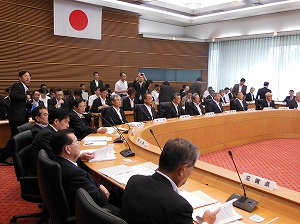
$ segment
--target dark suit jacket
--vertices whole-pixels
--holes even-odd
[[[143,99],[142,99],[144,94],[147,93],[149,85],[149,82],[147,81],[143,82],[142,86],[140,86],[139,81],[138,83],[135,79],[133,82],[133,87],[135,88],[136,92],[135,98],[135,102],[141,104],[143,103]],[[140,99],[141,97],[141,101]]]
[[[115,123],[115,125],[120,125],[121,124],[128,123],[128,121],[126,119],[124,111],[121,107],[120,110],[120,112],[122,117],[122,121],[120,118],[117,113],[113,107],[111,107],[106,110],[104,115],[101,116],[103,116],[105,120],[103,120],[103,126],[108,127],[112,126],[114,125],[113,122]],[[113,121],[111,123],[111,118]]]
[[[8,112],[8,108],[6,106],[4,102],[4,97],[2,96],[0,96],[0,120],[5,120]]]
[[[221,103],[219,101],[218,104],[219,102],[219,107],[217,105],[215,101],[213,100],[209,101],[209,102],[207,106],[207,112],[221,113],[225,111],[224,110]],[[220,107],[220,109],[218,108]]]
[[[190,90],[194,95],[194,93],[198,93],[200,97],[201,93],[201,84],[197,82],[195,82],[191,84],[190,88],[189,92]]]
[[[260,109],[263,109],[264,107],[268,107],[268,104],[266,99],[261,99],[263,100],[259,100],[258,102]],[[270,107],[274,107],[272,108],[277,109],[273,100],[271,100],[270,105]]]
[[[94,90],[96,87],[96,81],[94,80],[93,79],[90,83],[90,91],[92,96],[94,94]],[[98,80],[98,87],[101,87],[99,88],[103,87],[103,83],[102,80]]]
[[[100,98],[96,98],[93,102],[92,106],[90,110],[90,112],[95,113],[101,112],[98,110],[98,107],[103,106],[102,101],[101,103],[101,98],[99,97]],[[110,103],[108,99],[106,97],[105,103],[106,101],[106,105],[110,105]]]
[[[187,114],[184,112],[181,104],[179,104],[177,108],[178,108],[178,115],[177,115],[175,107],[173,103],[171,102],[170,104],[166,106],[165,112],[166,118],[173,118],[178,117],[182,115],[183,115]]]
[[[251,101],[255,100],[255,98],[254,93],[252,96],[250,92],[246,94],[245,100],[247,101]]]
[[[142,105],[139,106],[141,107],[138,107],[136,111],[137,115],[136,115],[138,123],[139,122],[146,121],[155,119],[157,118],[157,114],[154,108],[152,107],[151,106],[152,117],[150,114],[148,110],[144,104]]]
[[[234,99],[234,96],[232,92],[230,92],[229,94],[228,92],[229,99]]]
[[[57,102],[56,98],[50,98],[52,99],[48,99],[48,110],[49,112],[54,109],[56,104],[57,104]],[[65,99],[63,99],[64,103],[62,104],[61,105],[61,109],[69,110],[70,106],[69,108],[69,104],[67,100]]]
[[[83,138],[92,133],[97,133],[97,129],[95,128],[90,127],[88,123],[84,119],[80,118],[73,110],[69,112],[70,118],[69,127],[73,129],[75,133],[74,133],[79,140],[83,139]]]
[[[38,106],[45,107],[44,102],[40,100],[39,99],[37,107]],[[28,104],[32,105],[30,106],[29,107],[32,111],[33,107],[32,109],[33,101],[33,99],[32,99],[28,101]]]
[[[200,115],[198,110],[193,102],[189,103],[187,103],[185,109],[186,113],[192,116],[195,115]],[[200,104],[199,106],[201,110],[202,115],[204,115],[205,114],[203,106]]]
[[[287,101],[287,107],[289,107],[289,109],[293,109],[298,108],[298,105],[294,97],[292,100]]]
[[[51,159],[54,159],[56,156],[52,150],[50,144],[51,137],[54,135],[55,131],[49,124],[48,126],[39,132],[35,137],[32,143],[31,151],[30,154],[30,158],[29,171],[30,175],[35,176],[37,176],[37,160],[38,152],[42,149],[44,149],[47,153]]]
[[[273,92],[271,90],[266,87],[265,87],[258,89],[258,90],[257,94],[256,99],[265,99],[266,98],[265,95],[267,92]],[[260,98],[257,97],[261,96],[260,97]]]
[[[69,203],[72,214],[75,214],[75,205],[76,193],[79,188],[85,189],[93,199],[99,206],[107,205],[107,200],[105,194],[99,188],[100,185],[93,178],[93,177],[80,167],[76,166],[66,159],[59,156],[54,160],[59,163],[61,167],[62,180],[62,184],[65,192],[67,200]]]
[[[170,102],[172,101],[172,97],[173,93],[177,92],[176,91],[172,86],[168,85],[163,85],[160,87],[159,98],[159,102]]]
[[[127,184],[123,195],[121,208],[120,211],[121,218],[125,220],[129,224],[193,224],[192,216],[193,208],[186,200],[173,190],[171,183],[164,177],[158,173],[156,173],[151,176],[146,176],[136,175],[130,178]]]
[[[8,112],[8,117],[7,115],[8,120],[10,120],[18,122],[24,122],[24,123],[28,122],[28,118],[30,114],[28,110],[27,101],[27,95],[25,94],[25,90],[23,84],[20,82],[13,84],[10,91],[10,106]]]
[[[238,99],[233,99],[235,100],[231,100],[230,103],[230,110],[242,111],[246,111],[248,110],[248,106],[245,100],[242,101],[243,105],[243,106],[242,108],[241,104]]]
[[[219,102],[223,103],[227,103],[225,99],[225,97],[220,96],[220,101]]]
[[[36,135],[42,130],[44,129],[40,126],[36,124],[35,124],[32,129],[31,132],[32,130],[32,135],[34,139]]]
[[[124,111],[131,111],[135,108],[131,107],[131,106],[129,97],[125,97],[122,102],[122,107]],[[136,102],[136,98],[134,101],[134,105],[135,105],[137,101]]]
[[[231,93],[235,94],[234,95],[234,97],[236,97],[239,91],[239,84],[235,84],[233,88],[232,89]],[[246,85],[243,85],[241,91],[244,95],[246,95],[247,87]]]
[[[287,101],[295,99],[295,96],[294,96],[291,98],[290,96],[286,96],[286,97],[283,102],[289,102]]]

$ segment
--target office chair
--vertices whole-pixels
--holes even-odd
[[[62,184],[61,168],[58,163],[50,159],[47,153],[44,149],[41,149],[38,155],[37,166],[38,182],[45,209],[49,214],[49,224],[75,223],[75,217],[71,215],[70,209]]]
[[[162,117],[166,117],[165,114],[165,110],[167,106],[171,104],[170,102],[160,102],[158,106],[158,113],[159,117],[164,118]]]
[[[257,99],[255,100],[256,110],[263,110],[263,105],[262,107],[263,102],[262,104],[263,99]]]
[[[26,123],[17,127],[18,133],[28,130],[32,130],[33,126],[32,122],[27,122],[29,123]]]
[[[14,166],[17,179],[20,183],[21,189],[21,198],[25,200],[25,201],[37,203],[42,203],[42,199],[39,190],[38,185],[38,181],[37,177],[28,176],[28,166],[30,157],[30,152],[32,140],[32,134],[30,130],[26,130],[16,135],[12,138],[13,158],[14,162]],[[45,214],[42,212],[38,213],[26,214],[18,215],[14,215],[10,221],[12,223],[16,222],[20,218],[41,217]]]
[[[105,127],[110,127],[111,125],[111,124],[106,122],[103,118],[104,116],[105,118],[105,113],[108,112],[106,111],[112,107],[110,106],[106,107],[103,107],[101,110],[101,115],[102,125]],[[110,122],[109,120],[108,122]]]
[[[144,105],[142,104],[135,104],[134,107],[133,111],[134,113],[134,122],[138,122],[137,113],[137,111],[141,105]]]
[[[99,224],[126,224],[126,222],[120,218],[110,213],[105,209],[98,206],[87,192],[87,191],[81,188],[77,190],[76,197],[76,224],[84,224],[88,223]]]

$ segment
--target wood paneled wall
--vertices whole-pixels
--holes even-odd
[[[18,78],[18,70],[29,70],[32,75],[32,80],[29,86],[31,90],[36,89],[41,83],[45,83],[50,87],[61,86],[62,88],[73,89],[78,88],[80,83],[85,83],[88,88],[94,71],[98,71],[104,83],[109,83],[113,89],[114,84],[119,78],[119,71],[125,71],[129,81],[134,79],[139,67],[149,68],[202,69],[203,81],[207,81],[208,53],[208,44],[176,41],[146,39],[138,35],[139,17],[134,15],[112,11],[108,9],[103,9],[102,32],[102,40],[94,40],[57,36],[53,35],[53,0],[38,1],[34,0],[0,0],[0,93],[3,94],[5,88],[12,85]],[[179,90],[183,83],[175,83],[174,86]]]

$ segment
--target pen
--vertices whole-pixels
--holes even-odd
[[[277,220],[278,219],[280,218],[278,217],[275,218],[265,224],[269,224]]]
[[[93,145],[93,143],[85,143],[85,145]]]

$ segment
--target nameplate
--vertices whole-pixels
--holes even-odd
[[[158,123],[167,122],[167,119],[165,118],[158,118],[153,120],[155,121],[153,122]]]
[[[273,191],[273,190],[277,189],[277,185],[275,181],[272,181],[261,177],[244,172],[242,176],[242,179],[244,183],[246,182],[253,185],[266,189]]]
[[[178,118],[181,119],[188,119],[192,116],[188,115],[182,115]]]
[[[230,111],[225,111],[225,113],[236,113],[236,110],[228,110]]]
[[[254,108],[250,108],[246,111],[248,112],[252,112],[257,110]]]
[[[263,110],[273,110],[275,108],[271,107],[264,107]]]
[[[277,109],[282,110],[289,110],[289,107],[280,107]]]
[[[135,128],[132,128],[131,131],[130,135],[131,133],[131,136],[135,136],[136,134]]]
[[[211,116],[215,114],[214,112],[209,112],[204,114],[206,115],[204,116]]]
[[[143,122],[139,122],[135,124],[134,127],[138,129],[144,127],[144,123]]]
[[[145,140],[139,137],[138,137],[136,141],[136,143],[144,147],[148,147],[148,142]]]

